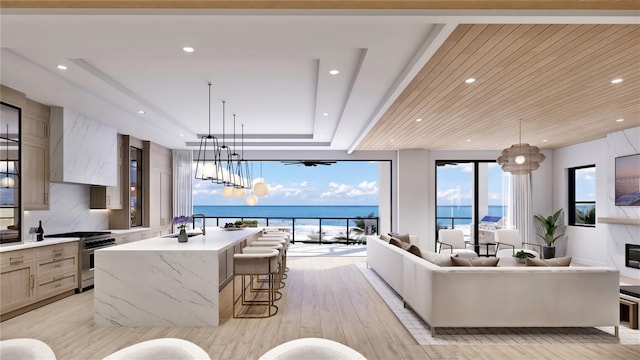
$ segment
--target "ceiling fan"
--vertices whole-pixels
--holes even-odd
[[[288,165],[303,165],[307,167],[314,167],[318,165],[324,165],[328,166],[336,163],[336,161],[321,161],[307,160],[301,161],[303,160],[299,161],[282,161],[283,164]]]

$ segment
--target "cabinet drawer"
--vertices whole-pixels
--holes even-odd
[[[63,292],[77,288],[78,281],[77,278],[77,272],[68,272],[60,275],[39,277],[36,281],[36,300],[40,300],[51,297]]]
[[[2,268],[5,268],[13,266],[18,266],[30,262],[34,260],[34,256],[35,250],[33,249],[22,249],[24,250],[19,250],[0,253],[1,257],[0,263]]]
[[[67,255],[78,255],[78,244],[76,240],[72,242],[59,244],[40,247],[36,248],[36,254],[37,258],[48,257],[59,258],[63,257]]]
[[[50,257],[37,260],[37,268],[36,272],[39,278],[48,274],[59,273],[66,273],[77,270],[78,266],[77,257],[76,255],[65,255],[58,257]]]

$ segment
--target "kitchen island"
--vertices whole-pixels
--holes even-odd
[[[99,326],[219,326],[219,290],[233,278],[233,254],[241,252],[242,248],[259,236],[260,228],[246,228],[229,231],[217,228],[206,228],[206,235],[198,235],[190,237],[187,243],[179,243],[175,237],[164,236],[124,244],[99,250],[95,252],[94,322]]]

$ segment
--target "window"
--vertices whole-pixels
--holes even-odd
[[[595,226],[596,214],[596,204],[595,200],[596,192],[596,169],[595,165],[590,165],[574,168],[569,168],[569,191],[569,200],[568,209],[569,225],[580,226]]]
[[[0,243],[21,242],[20,219],[21,214],[20,203],[21,187],[19,169],[20,171],[20,142],[21,110],[2,103],[0,106]]]
[[[142,183],[143,178],[142,173],[142,150],[131,146],[130,151],[130,209],[131,227],[138,227],[142,226],[142,198],[143,194]]]

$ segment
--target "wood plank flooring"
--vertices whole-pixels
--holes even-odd
[[[20,337],[37,338],[49,344],[60,360],[74,360],[101,359],[107,355],[131,344],[160,337],[174,337],[188,340],[200,346],[214,359],[255,359],[271,348],[286,341],[302,337],[322,337],[343,343],[357,350],[370,360],[423,359],[640,359],[640,346],[631,346],[602,344],[584,345],[490,345],[422,346],[417,343],[369,284],[353,263],[366,259],[354,257],[316,257],[312,258],[289,258],[288,265],[290,269],[277,316],[265,319],[231,319],[231,286],[227,286],[221,293],[221,325],[217,327],[96,327],[93,322],[93,290],[78,294],[1,323],[0,338],[7,339]]]

